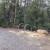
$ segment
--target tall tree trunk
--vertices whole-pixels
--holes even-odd
[[[19,0],[16,0],[15,5],[15,12],[14,23],[14,28],[16,25],[16,14],[17,10],[16,9],[18,4],[19,6]]]

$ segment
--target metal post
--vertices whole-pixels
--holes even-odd
[[[26,13],[25,15],[26,11],[26,0],[24,2],[24,26],[25,24],[25,17]],[[24,34],[25,32],[25,26],[24,28]]]

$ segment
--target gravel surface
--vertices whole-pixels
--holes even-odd
[[[0,28],[0,50],[50,50],[50,37],[49,36],[45,36],[39,37],[37,35],[35,36],[36,35],[31,36],[27,34],[24,34],[24,31],[15,29],[13,28]]]

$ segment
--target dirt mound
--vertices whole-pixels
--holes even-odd
[[[46,30],[38,29],[37,32],[43,34],[48,34],[48,32]]]

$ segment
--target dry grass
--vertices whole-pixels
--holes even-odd
[[[45,34],[37,32],[35,32],[25,31],[25,33],[29,36],[33,37],[36,36],[40,37],[45,36]]]

